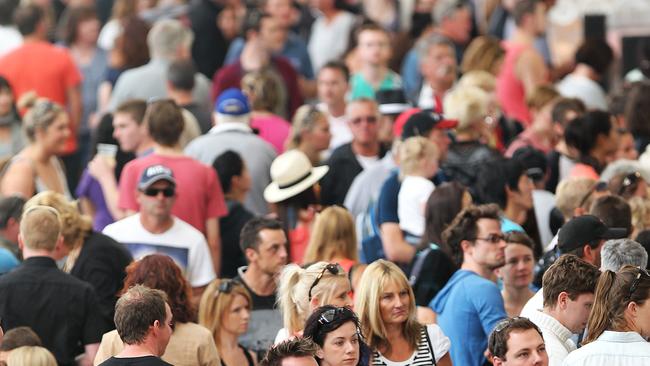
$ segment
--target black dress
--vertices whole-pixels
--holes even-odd
[[[241,345],[238,345],[242,350],[243,351],[248,363],[248,366],[254,366],[254,362],[252,357],[247,349],[240,344]],[[221,365],[224,366],[228,366],[222,359],[221,361]]]

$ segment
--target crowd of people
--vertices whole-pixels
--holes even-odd
[[[650,364],[650,196],[650,109],[650,44],[640,43],[636,68],[620,79],[613,70],[621,57],[602,34],[585,34],[569,63],[558,62],[547,36],[548,16],[556,0],[44,0],[0,0],[0,363],[9,366],[95,365],[326,366],[523,365],[554,366]]]

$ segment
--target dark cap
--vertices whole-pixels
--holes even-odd
[[[408,102],[407,104],[406,98],[402,89],[388,89],[386,90],[380,90],[375,93],[375,98],[378,104],[379,112],[383,115],[398,115],[412,107]]]
[[[138,184],[138,189],[143,190],[149,187],[153,184],[161,180],[165,180],[169,182],[174,185],[177,185],[175,180],[171,169],[163,165],[158,164],[156,165],[150,166],[145,169],[142,174],[140,180]]]
[[[608,228],[598,217],[591,215],[582,215],[574,218],[563,225],[558,234],[558,247],[563,254],[577,249],[594,241],[602,239],[606,240],[613,239],[619,239],[627,237],[627,229],[623,228]]]
[[[448,129],[455,128],[459,121],[453,120],[445,119],[443,115],[434,112],[430,110],[424,110],[410,116],[403,127],[401,135],[402,140],[415,136],[423,136],[428,135],[431,130],[435,128],[440,129]]]

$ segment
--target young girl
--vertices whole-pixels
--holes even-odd
[[[435,187],[430,179],[435,175],[438,169],[439,154],[435,144],[422,136],[408,138],[400,147],[400,168],[403,179],[398,196],[398,216],[400,223],[400,228],[406,232],[406,241],[417,244],[424,231],[425,224],[424,215],[424,207],[429,196],[433,191]]]

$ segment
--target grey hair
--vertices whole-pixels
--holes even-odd
[[[420,63],[425,60],[428,55],[430,49],[435,46],[440,46],[440,45],[449,47],[453,51],[455,56],[455,49],[453,44],[450,40],[443,36],[434,33],[426,37],[421,39],[416,43],[416,47],[418,59]]]
[[[179,48],[182,47],[190,48],[194,38],[193,32],[177,20],[169,19],[166,19],[155,22],[147,37],[147,43],[152,57],[162,58],[164,59],[173,60]]]
[[[432,18],[435,25],[440,25],[441,22],[450,17],[454,14],[457,10],[465,8],[468,6],[467,2],[463,0],[437,0],[432,13]]]
[[[617,239],[615,240],[608,240],[603,246],[601,250],[601,271],[609,270],[615,272],[625,265],[630,265],[645,268],[647,267],[648,258],[648,254],[641,244],[631,239]]]

